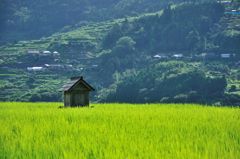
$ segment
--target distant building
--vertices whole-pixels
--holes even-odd
[[[95,67],[95,68],[99,66],[95,64],[91,66],[94,67]]]
[[[73,65],[68,64],[68,65],[54,64],[44,64],[44,67],[48,69],[49,70],[56,71],[65,70],[69,70],[73,69]]]
[[[63,70],[64,68],[64,66],[59,64],[46,64],[44,65],[47,69],[52,70]]]
[[[85,106],[89,106],[89,94],[90,92],[95,90],[93,87],[84,80],[83,79],[82,75],[81,77],[72,77],[70,81],[64,85],[60,91],[64,93],[64,106],[67,107]]]
[[[42,52],[44,53],[42,54],[51,54],[51,52],[47,50]]]
[[[220,0],[216,2],[219,2],[217,3],[226,4],[231,4],[232,2],[232,0]]]
[[[183,54],[175,54],[171,57],[175,58],[180,59],[178,58],[183,58],[184,57]]]
[[[64,69],[67,70],[72,70],[73,69],[73,65],[69,65],[71,64],[67,65],[64,65]]]
[[[230,10],[232,11],[227,11],[223,14],[227,14],[239,16],[240,15],[240,11],[234,10]]]
[[[209,53],[202,53],[200,56],[205,59],[210,60],[218,59],[220,57],[216,54],[211,52]]]
[[[231,54],[221,54],[221,58],[227,59],[231,58]]]
[[[59,59],[54,59],[54,62],[59,62],[61,60]]]
[[[32,55],[36,55],[40,54],[40,51],[36,50],[28,50],[27,53]]]
[[[47,51],[43,51],[41,55],[44,56],[52,56],[52,53],[51,52],[46,50]]]
[[[167,55],[163,54],[157,54],[153,56],[155,59],[167,59],[169,57]]]
[[[53,56],[60,56],[59,52],[55,51],[53,52]]]
[[[152,57],[157,58],[161,58],[161,56],[159,55],[155,55]]]
[[[27,70],[30,71],[43,71],[46,70],[42,67],[27,67]]]

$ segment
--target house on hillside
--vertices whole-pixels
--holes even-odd
[[[167,59],[169,57],[167,55],[163,54],[157,54],[153,56],[153,58],[158,59]]]
[[[60,53],[56,51],[54,51],[53,54],[54,57],[56,57],[60,56]]]
[[[217,3],[226,4],[231,4],[232,2],[232,0],[220,0],[216,2],[219,2]]]
[[[216,53],[210,52],[208,53],[202,53],[201,56],[203,59],[208,60],[214,60],[219,59],[219,57]]]
[[[47,70],[56,71],[60,71],[64,70],[64,66],[60,64],[44,64],[45,68],[49,69]]]
[[[40,51],[36,50],[29,50],[26,52],[30,55],[39,55],[40,53]]]
[[[60,91],[64,93],[64,106],[67,107],[87,106],[89,106],[89,94],[90,92],[95,90],[92,86],[85,81],[82,76],[80,77],[72,77],[70,81],[64,85]]]
[[[44,56],[51,56],[52,54],[50,51],[46,50],[44,51],[43,51],[41,55]]]
[[[184,57],[183,54],[174,54],[172,57],[176,59],[182,59]]]
[[[220,56],[222,57],[220,58],[227,59],[231,58],[231,54],[221,54]]]
[[[35,72],[42,71],[46,70],[42,67],[27,67],[27,70],[30,71]]]

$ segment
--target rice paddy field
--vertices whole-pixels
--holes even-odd
[[[171,104],[140,104],[136,105],[132,104],[95,104],[90,108],[79,108],[57,109],[62,103],[0,103],[0,158],[20,158],[24,159],[41,158],[62,158],[113,159],[162,159],[188,159],[240,159],[240,108],[218,107],[213,107],[197,105]]]

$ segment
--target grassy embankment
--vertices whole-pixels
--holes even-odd
[[[200,158],[218,158],[235,159],[240,157],[240,108],[227,108],[211,107],[196,105],[187,105],[175,104],[177,105],[151,104],[134,105],[126,104],[94,104],[94,108],[57,109],[60,103],[0,103],[0,158],[100,158]]]

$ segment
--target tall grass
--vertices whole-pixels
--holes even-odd
[[[133,158],[154,159],[165,158],[184,159],[189,158],[194,159],[213,158],[234,159],[240,158],[240,109],[236,108],[229,108],[205,107],[198,105],[183,105],[179,104],[175,105],[149,104],[140,105],[122,104],[94,104],[94,108],[57,109],[60,103],[0,103],[0,158],[22,158],[26,159],[31,158],[95,158],[99,159],[104,158],[120,158],[118,159]]]

